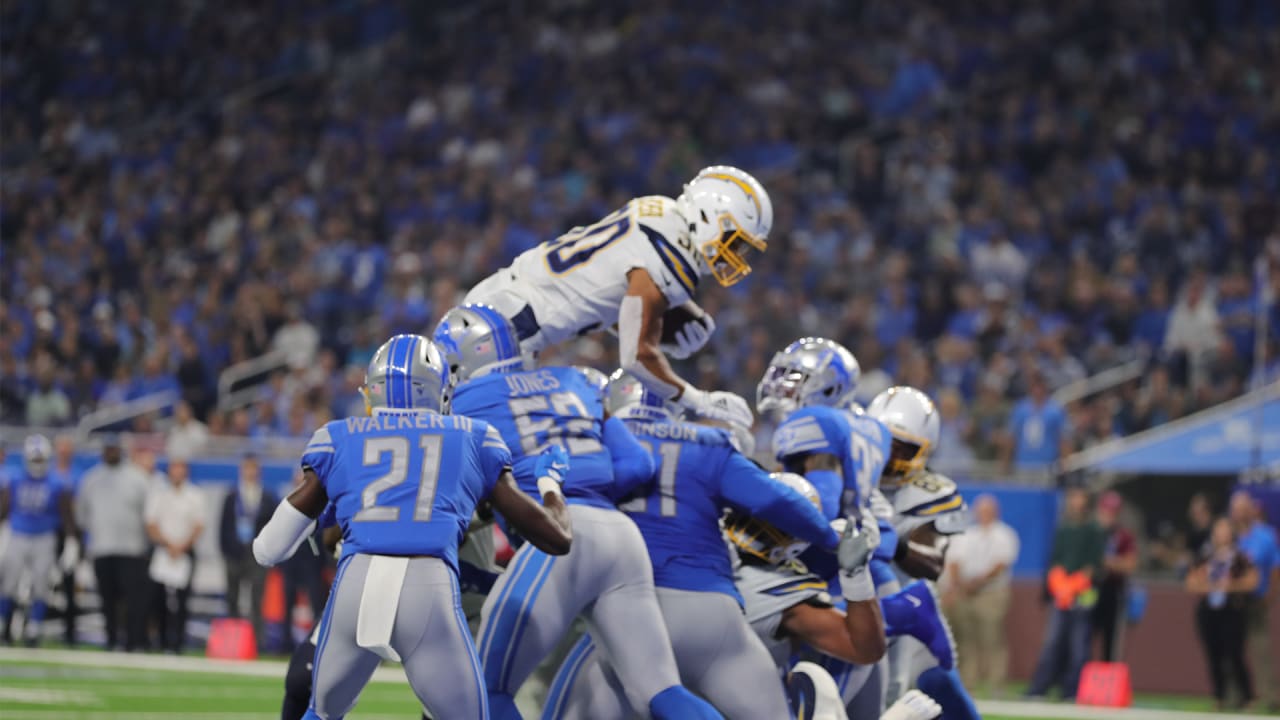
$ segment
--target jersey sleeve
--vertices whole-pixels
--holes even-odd
[[[720,475],[721,481],[720,493],[722,498],[737,509],[772,525],[790,535],[807,541],[825,549],[834,549],[840,540],[820,509],[803,496],[782,484],[771,479],[765,471],[741,454],[730,450]]]
[[[326,425],[315,431],[303,452],[301,460],[302,469],[311,469],[319,478],[323,482],[327,481],[335,461],[337,449],[331,433],[330,425]]]
[[[621,420],[615,417],[610,417],[604,422],[603,433],[604,444],[610,453],[614,478],[614,498],[625,497],[652,479],[656,471],[652,456],[645,449]]]
[[[510,470],[513,461],[511,452],[496,427],[480,421],[475,421],[477,426],[473,432],[481,436],[480,453],[480,462],[483,473],[486,491],[492,489],[500,475],[505,471]]]
[[[792,456],[810,453],[824,453],[837,454],[836,450],[831,444],[818,417],[802,410],[791,414],[776,430],[773,439],[773,450],[777,460],[783,461]]]
[[[695,293],[699,278],[697,268],[693,267],[676,246],[683,240],[684,222],[676,210],[675,201],[661,196],[648,196],[633,200],[636,234],[635,241],[643,250],[634,254],[631,267],[640,267],[647,270],[671,307],[681,305],[691,300]]]

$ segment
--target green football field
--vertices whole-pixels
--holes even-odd
[[[0,648],[0,718],[7,720],[106,720],[178,718],[205,720],[239,720],[279,718],[284,662],[224,663],[189,657],[108,654],[94,651],[36,651]],[[1138,698],[1139,708],[1120,711],[1041,703],[982,701],[983,716],[992,720],[1074,720],[1078,718],[1115,718],[1119,720],[1211,720],[1241,716],[1210,713],[1205,699],[1162,696]],[[363,693],[351,718],[417,718],[418,706],[397,667],[383,667]]]

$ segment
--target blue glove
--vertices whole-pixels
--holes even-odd
[[[566,476],[570,465],[569,457],[564,448],[558,445],[551,445],[540,454],[535,463],[535,474],[540,492],[544,494],[548,492],[559,492]]]

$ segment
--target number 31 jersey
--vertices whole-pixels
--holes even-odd
[[[478,503],[490,494],[502,472],[511,466],[511,454],[496,429],[484,422],[459,415],[446,416],[423,410],[393,410],[379,408],[369,417],[353,417],[330,422],[315,432],[302,455],[302,466],[315,472],[326,491],[344,536],[343,557],[356,553],[399,556],[424,555],[442,558],[457,572],[457,548]]]
[[[619,309],[628,285],[627,272],[638,267],[647,271],[672,308],[692,300],[698,280],[697,251],[692,248],[686,222],[679,212],[674,200],[659,195],[637,198],[593,225],[575,228],[554,240],[543,243],[519,255],[510,267],[502,269],[473,288],[464,301],[489,304],[516,322],[525,350],[537,351],[585,333],[610,328],[618,322]],[[537,325],[538,333],[534,337],[517,316],[526,304],[531,310]]]

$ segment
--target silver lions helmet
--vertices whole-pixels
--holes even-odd
[[[518,372],[527,366],[514,328],[508,319],[492,307],[481,304],[465,304],[449,310],[439,322],[433,334],[433,339],[443,352],[455,385],[486,374]]]
[[[25,439],[23,447],[23,457],[25,469],[31,477],[39,479],[47,475],[53,452],[52,445],[46,436],[39,434],[32,434]]]
[[[578,365],[572,367],[585,377],[589,384],[599,392],[602,399],[606,395],[610,377],[601,371],[591,367]]]
[[[444,355],[433,341],[419,335],[401,334],[391,338],[376,351],[368,367],[363,390],[369,411],[380,408],[429,410],[442,413],[448,404],[446,394],[450,386],[449,371]]]
[[[633,374],[619,368],[610,377],[605,393],[604,407],[609,414],[620,419],[633,419],[655,421],[672,421],[677,419],[677,414],[667,402],[644,386]]]
[[[853,354],[837,342],[824,338],[806,337],[793,342],[774,356],[757,388],[757,412],[764,416],[781,416],[802,407],[817,406],[843,407],[851,399],[860,375],[860,368]]]

